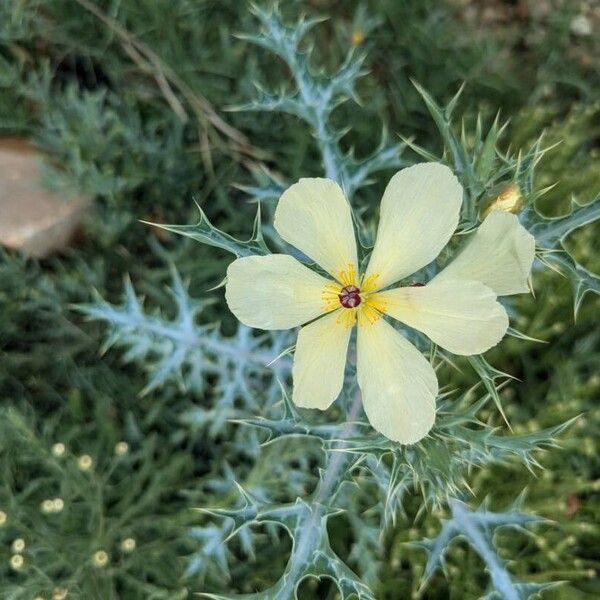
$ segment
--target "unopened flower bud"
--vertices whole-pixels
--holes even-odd
[[[363,31],[357,29],[352,32],[351,40],[352,44],[352,45],[357,46],[363,43],[365,39],[365,35]]]
[[[492,197],[483,210],[481,214],[481,220],[485,219],[490,212],[494,210],[499,210],[514,213],[518,213],[521,209],[523,205],[523,197],[520,188],[516,183],[511,183],[492,190]]]

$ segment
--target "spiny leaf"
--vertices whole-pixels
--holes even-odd
[[[544,255],[544,262],[553,268],[556,269],[568,278],[572,286],[574,297],[574,319],[576,319],[580,308],[585,297],[589,292],[600,296],[600,277],[584,268],[579,264],[566,252],[553,252]]]
[[[310,63],[310,50],[303,54],[299,49],[299,42],[319,20],[302,21],[288,28],[283,22],[277,8],[270,9],[254,8],[263,26],[262,34],[243,36],[243,38],[271,51],[283,60],[291,71],[296,88],[293,92],[283,91],[270,93],[259,88],[259,96],[255,101],[234,108],[238,110],[257,110],[285,112],[301,118],[311,127],[317,147],[321,155],[326,176],[335,180],[343,187],[348,197],[352,197],[356,190],[369,183],[369,175],[380,170],[401,167],[404,163],[399,159],[404,145],[387,143],[384,135],[379,147],[369,155],[361,159],[356,159],[352,152],[343,152],[339,143],[348,130],[336,130],[329,120],[335,108],[351,99],[356,101],[355,83],[365,72],[363,67],[365,56],[350,50],[344,62],[334,73],[315,72]]]
[[[255,218],[255,225],[252,237],[246,241],[239,240],[215,227],[210,221],[202,209],[198,206],[201,216],[200,221],[194,225],[176,225],[151,223],[144,221],[143,222],[157,227],[195,240],[201,243],[224,249],[232,253],[238,257],[242,257],[254,255],[264,255],[270,253],[263,240],[260,219],[260,207]]]
[[[124,302],[120,305],[113,305],[98,297],[95,303],[78,305],[73,308],[93,319],[104,321],[109,326],[104,349],[115,346],[125,349],[124,361],[137,363],[148,373],[149,379],[141,394],[147,394],[169,381],[177,381],[182,387],[198,394],[206,393],[208,377],[215,379],[210,389],[220,392],[220,401],[214,408],[198,407],[182,416],[182,420],[199,427],[209,427],[215,435],[232,417],[240,415],[233,411],[235,401],[240,400],[248,409],[256,407],[255,392],[260,389],[267,392],[268,404],[273,404],[282,392],[275,378],[265,389],[264,376],[271,371],[283,378],[289,375],[290,363],[282,359],[267,367],[286,345],[287,334],[276,333],[257,338],[247,328],[240,326],[233,337],[223,337],[214,324],[198,325],[197,319],[211,300],[195,300],[189,296],[188,289],[176,271],[172,269],[172,284],[170,292],[175,304],[176,316],[169,320],[160,313],[148,313],[138,298],[130,281],[126,280]]]
[[[497,379],[509,379],[513,377],[506,373],[500,371],[491,366],[481,355],[468,356],[468,360],[477,374],[478,374],[488,393],[489,393],[502,417],[510,429],[510,425],[504,412],[496,383]]]
[[[423,577],[422,587],[425,587],[430,578],[438,568],[443,568],[444,553],[456,538],[461,537],[465,538],[486,564],[495,593],[505,600],[527,600],[534,590],[539,591],[538,585],[524,584],[515,581],[507,569],[505,562],[498,554],[494,540],[494,532],[501,527],[521,527],[544,520],[535,515],[518,511],[513,508],[501,513],[490,512],[484,505],[473,511],[461,501],[452,499],[449,503],[452,514],[451,518],[443,522],[441,532],[436,538],[423,540],[414,544],[426,550],[429,556]]]
[[[594,222],[600,219],[600,194],[596,198],[589,203],[582,206],[576,204],[573,209],[569,214],[555,218],[544,218],[538,215],[538,220],[529,227],[530,232],[535,236],[537,246],[544,248],[553,248],[565,240],[568,235],[577,229]]]

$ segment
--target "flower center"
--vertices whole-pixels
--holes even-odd
[[[360,294],[360,289],[353,285],[348,285],[341,289],[340,293],[338,295],[339,300],[343,307],[348,308],[354,308],[360,305],[362,300]]]

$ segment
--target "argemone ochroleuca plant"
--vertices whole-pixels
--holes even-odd
[[[302,179],[284,192],[275,211],[274,226],[280,236],[322,267],[333,279],[324,277],[289,255],[278,254],[238,258],[228,267],[226,297],[231,310],[241,322],[256,329],[277,330],[304,325],[298,334],[293,367],[293,402],[300,407],[326,409],[337,398],[343,386],[346,357],[352,329],[357,324],[356,367],[365,412],[372,426],[390,439],[407,444],[415,443],[429,432],[435,420],[435,402],[438,391],[437,376],[429,361],[383,317],[387,315],[427,335],[432,341],[451,353],[464,356],[483,353],[498,343],[508,330],[508,315],[496,297],[526,292],[535,249],[535,239],[520,225],[515,214],[492,210],[453,262],[427,283],[390,287],[433,261],[451,238],[458,224],[464,190],[448,167],[437,163],[423,163],[399,171],[390,181],[383,196],[376,241],[365,271],[361,273],[351,209],[340,187],[333,180],[318,178]]]

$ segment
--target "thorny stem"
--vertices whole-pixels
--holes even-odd
[[[505,600],[519,600],[519,596],[503,564],[501,564],[497,554],[491,549],[484,536],[478,527],[469,516],[461,502],[452,499],[449,503],[452,513],[453,518],[460,524],[464,532],[467,533],[471,542],[476,548],[478,553],[486,564],[496,590],[502,590]]]
[[[267,366],[273,359],[272,354],[268,352],[244,349],[207,337],[203,337],[195,333],[183,333],[175,331],[169,326],[158,323],[148,322],[148,320],[136,323],[140,329],[145,329],[151,334],[157,337],[171,340],[175,343],[183,344],[191,348],[196,347],[203,347],[214,352],[231,356],[234,360],[245,360]],[[113,324],[117,324],[123,327],[131,326],[131,321],[129,317],[123,317],[118,314],[111,314],[110,319]],[[291,368],[290,361],[285,357],[281,357],[277,362],[278,367],[283,368]]]
[[[326,507],[337,490],[341,472],[348,460],[345,452],[335,452],[322,475],[311,504],[312,508],[310,518],[299,531],[289,562],[291,569],[286,575],[286,581],[278,596],[282,600],[289,598],[293,600],[298,577],[307,560],[309,560],[320,540],[321,519],[325,516]],[[347,415],[347,421],[340,437],[340,442],[348,438],[354,433],[354,422],[359,413],[361,405],[361,393],[357,390]]]
[[[333,457],[327,467],[319,484],[315,497],[315,503],[322,504],[329,498],[335,487],[340,468],[346,461],[346,453],[334,451]],[[347,416],[347,421],[340,437],[340,441],[347,439],[354,433],[354,423],[360,411],[361,405],[361,393],[357,390]]]
[[[311,126],[313,127],[316,139],[322,158],[326,177],[338,182],[343,187],[345,183],[343,175],[338,164],[336,149],[327,130],[327,118],[322,108],[315,106],[313,98],[311,94],[311,83],[304,78],[304,71],[298,61],[297,54],[286,47],[285,59],[289,66],[297,86],[298,91],[305,106],[311,108],[312,118]],[[327,106],[329,102],[328,100],[321,103],[321,106]]]

